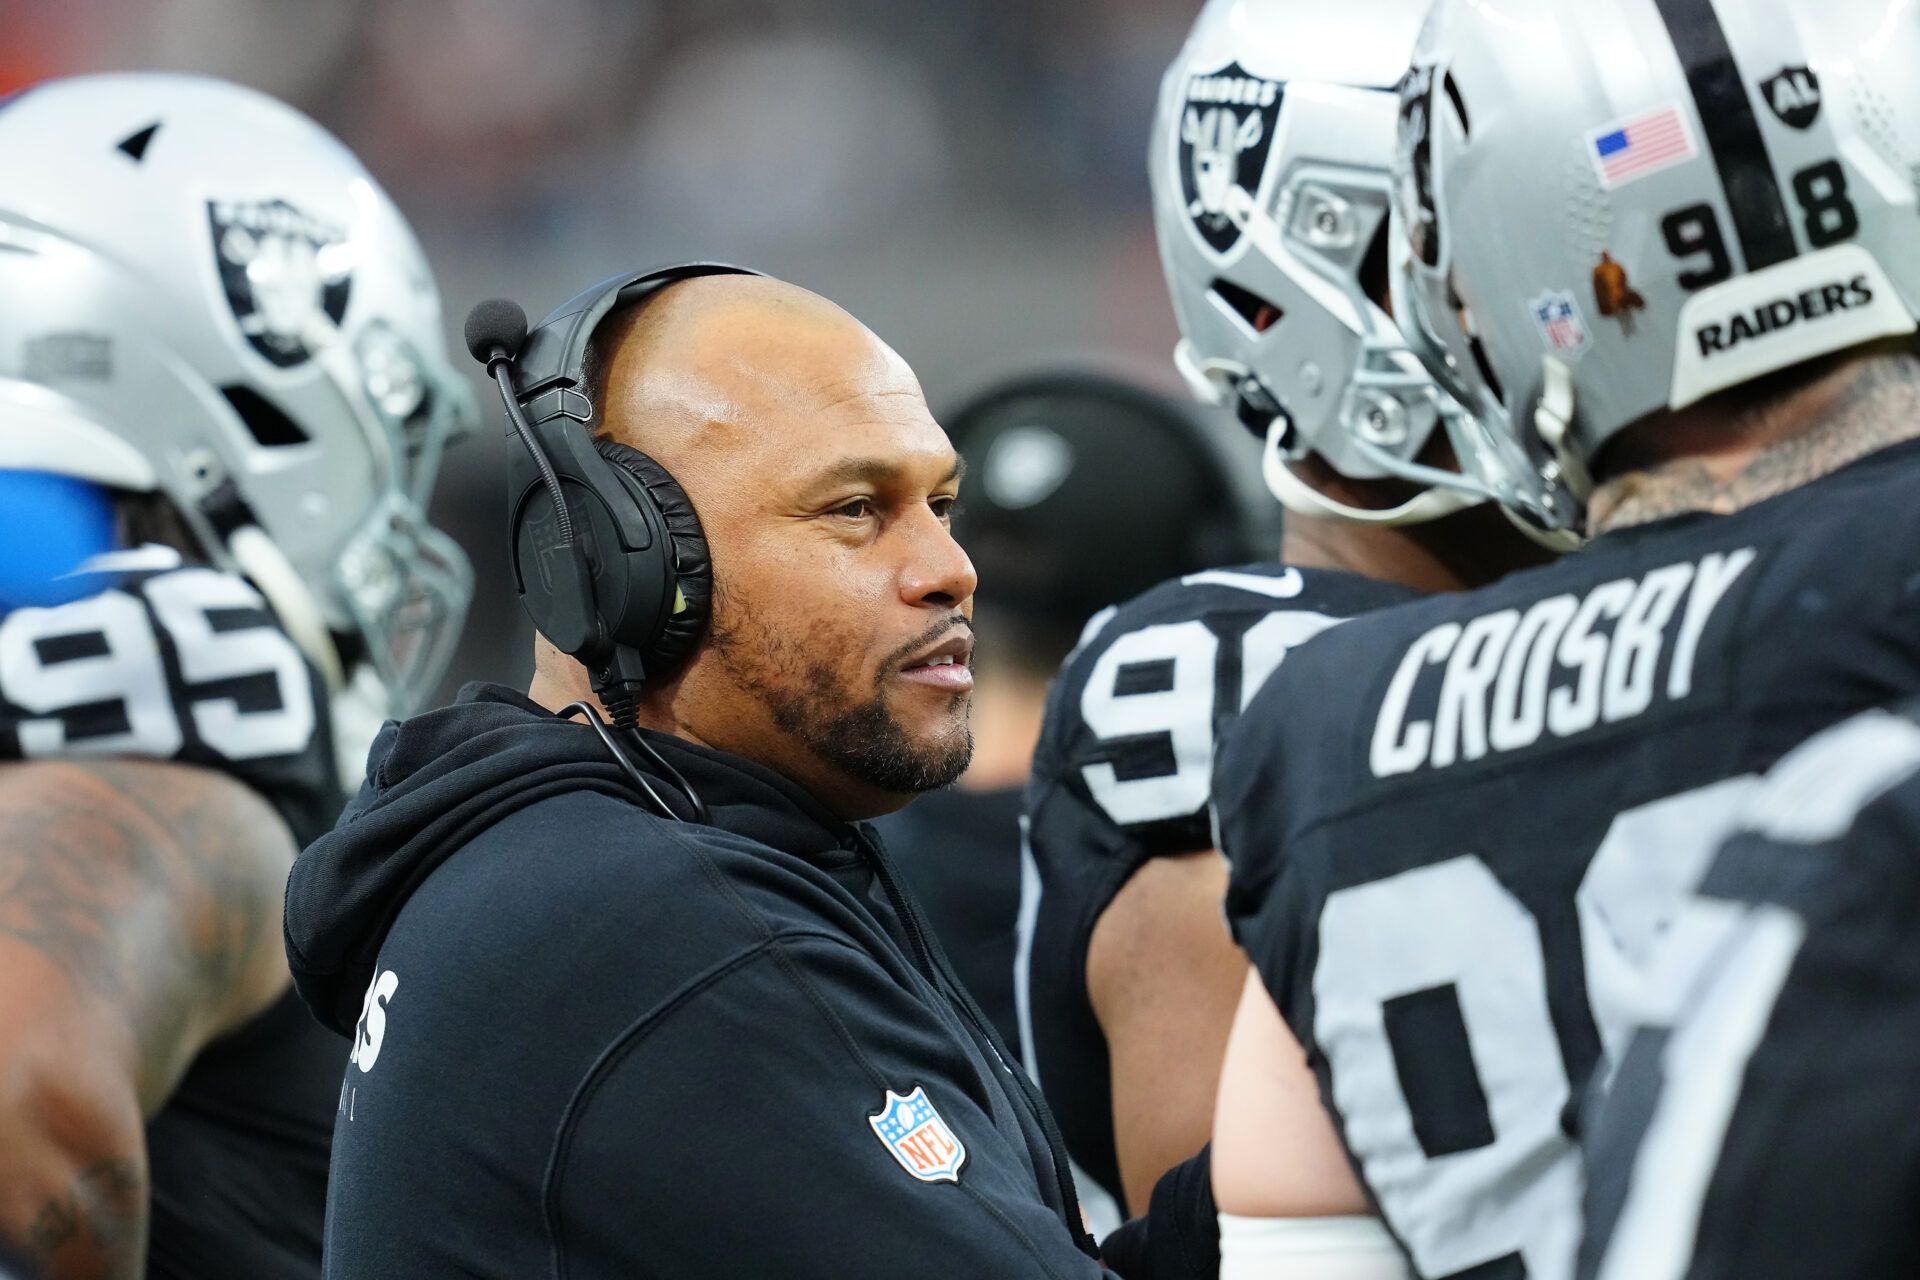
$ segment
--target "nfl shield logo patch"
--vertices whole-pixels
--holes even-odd
[[[1588,347],[1590,339],[1578,306],[1571,293],[1564,291],[1550,291],[1535,299],[1530,305],[1533,317],[1547,346],[1557,353],[1576,357]]]
[[[924,1087],[917,1087],[905,1097],[888,1089],[881,1112],[868,1117],[870,1125],[882,1144],[910,1176],[925,1182],[956,1182],[967,1153],[963,1144],[940,1116],[927,1096]]]

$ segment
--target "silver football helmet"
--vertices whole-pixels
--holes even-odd
[[[1510,477],[1523,514],[1554,529],[1581,522],[1593,455],[1620,430],[1658,410],[1681,408],[1774,371],[1877,339],[1914,332],[1920,299],[1920,11],[1895,0],[1701,0],[1655,5],[1642,0],[1441,0],[1420,40],[1403,92],[1396,176],[1400,225],[1395,297],[1429,363],[1503,438],[1476,466]]]
[[[209,562],[252,578],[336,690],[346,679],[338,637],[359,637],[396,715],[414,706],[444,671],[471,595],[471,570],[459,548],[424,516],[443,445],[472,425],[471,395],[444,356],[439,294],[413,234],[398,210],[347,148],[296,111],[256,92],[206,78],[118,73],[45,83],[0,104],[0,253],[0,467],[48,471],[169,499]]]
[[[1232,408],[1268,441],[1265,476],[1276,496],[1293,511],[1389,525],[1431,519],[1492,496],[1478,478],[1415,462],[1437,427],[1448,433],[1459,457],[1478,456],[1481,428],[1408,350],[1397,326],[1375,299],[1383,285],[1396,97],[1428,0],[1351,0],[1332,6],[1285,5],[1271,0],[1210,0],[1163,80],[1148,165],[1157,235],[1182,336],[1175,360],[1199,399]],[[1427,486],[1414,499],[1388,511],[1337,504],[1295,476],[1287,464],[1311,453],[1353,479],[1402,478]]]

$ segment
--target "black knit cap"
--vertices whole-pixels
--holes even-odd
[[[1223,416],[1108,374],[1072,371],[1029,374],[995,386],[945,420],[949,436],[968,465],[954,532],[977,566],[981,607],[1019,615],[1041,625],[1076,626],[1106,605],[1119,603],[1169,578],[1211,567],[1273,558],[1278,548],[1280,508],[1259,483],[1259,446]]]

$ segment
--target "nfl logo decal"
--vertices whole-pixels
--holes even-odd
[[[1549,291],[1529,304],[1532,315],[1549,349],[1563,355],[1576,356],[1585,350],[1591,341],[1572,293],[1564,291]]]
[[[956,1182],[967,1155],[965,1147],[940,1116],[927,1096],[923,1087],[917,1087],[905,1097],[888,1089],[881,1112],[869,1117],[869,1123],[881,1143],[911,1176],[925,1182]]]
[[[1254,76],[1235,63],[1215,71],[1187,75],[1185,106],[1175,138],[1189,225],[1206,248],[1222,257],[1237,246],[1255,203],[1279,116],[1283,87],[1279,82]]]
[[[350,288],[350,247],[343,232],[307,214],[285,200],[258,201],[215,200],[208,203],[210,227],[221,284],[238,326],[256,352],[275,365],[287,369],[307,362],[313,352],[333,340],[346,310]]]

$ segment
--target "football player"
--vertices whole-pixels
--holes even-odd
[[[1395,295],[1410,302],[1409,334],[1492,433],[1466,469],[1519,496],[1520,513],[1591,537],[1582,552],[1468,595],[1423,600],[1363,619],[1291,655],[1223,747],[1215,786],[1233,926],[1309,1059],[1365,1190],[1419,1276],[1564,1276],[1572,1266],[1582,1183],[1573,1123],[1582,1091],[1621,1047],[1636,972],[1676,897],[1691,887],[1759,775],[1790,746],[1845,715],[1920,691],[1920,537],[1920,362],[1911,351],[1920,282],[1913,141],[1920,138],[1920,25],[1867,0],[1758,6],[1703,0],[1440,0],[1402,90],[1397,212],[1407,236]],[[1227,1073],[1218,1129],[1271,1149],[1273,1235],[1323,1213],[1325,1183],[1284,1164],[1278,1140],[1313,1118],[1311,1094],[1240,1091]]]
[[[13,175],[0,204],[0,418],[0,541],[14,550],[0,586],[0,1216],[0,1238],[46,1276],[317,1277],[328,1147],[346,1052],[292,997],[279,924],[287,867],[297,848],[329,827],[360,759],[343,775],[334,749],[432,689],[463,616],[470,578],[463,556],[423,515],[442,444],[471,417],[467,394],[444,358],[437,291],[409,227],[359,162],[307,118],[256,93],[207,79],[140,74],[46,82],[0,104],[0,170]],[[360,707],[337,733],[333,707]]]
[[[1025,1048],[1076,1161],[1126,1215],[1143,1215],[1155,1180],[1207,1143],[1224,1043],[1248,970],[1221,921],[1226,868],[1214,851],[1208,815],[1215,738],[1296,645],[1347,617],[1431,590],[1456,590],[1542,556],[1445,463],[1478,429],[1409,354],[1387,311],[1385,242],[1396,97],[1426,0],[1363,0],[1330,13],[1246,0],[1208,4],[1164,80],[1149,165],[1160,248],[1183,335],[1176,358],[1200,397],[1231,408],[1266,441],[1266,482],[1288,510],[1280,561],[1185,575],[1093,619],[1052,690],[1029,790],[1029,843],[1019,979]]]
[[[1920,760],[1920,702],[1864,713],[1816,737],[1772,769],[1737,832],[1717,853],[1695,897],[1680,906],[1649,970],[1640,1020],[1587,1139],[1587,1229],[1579,1274],[1604,1280],[1758,1280],[1817,1275],[1889,1280],[1920,1274],[1920,1243],[1911,1206],[1920,1139],[1913,1120],[1912,1083],[1920,1072]]]

